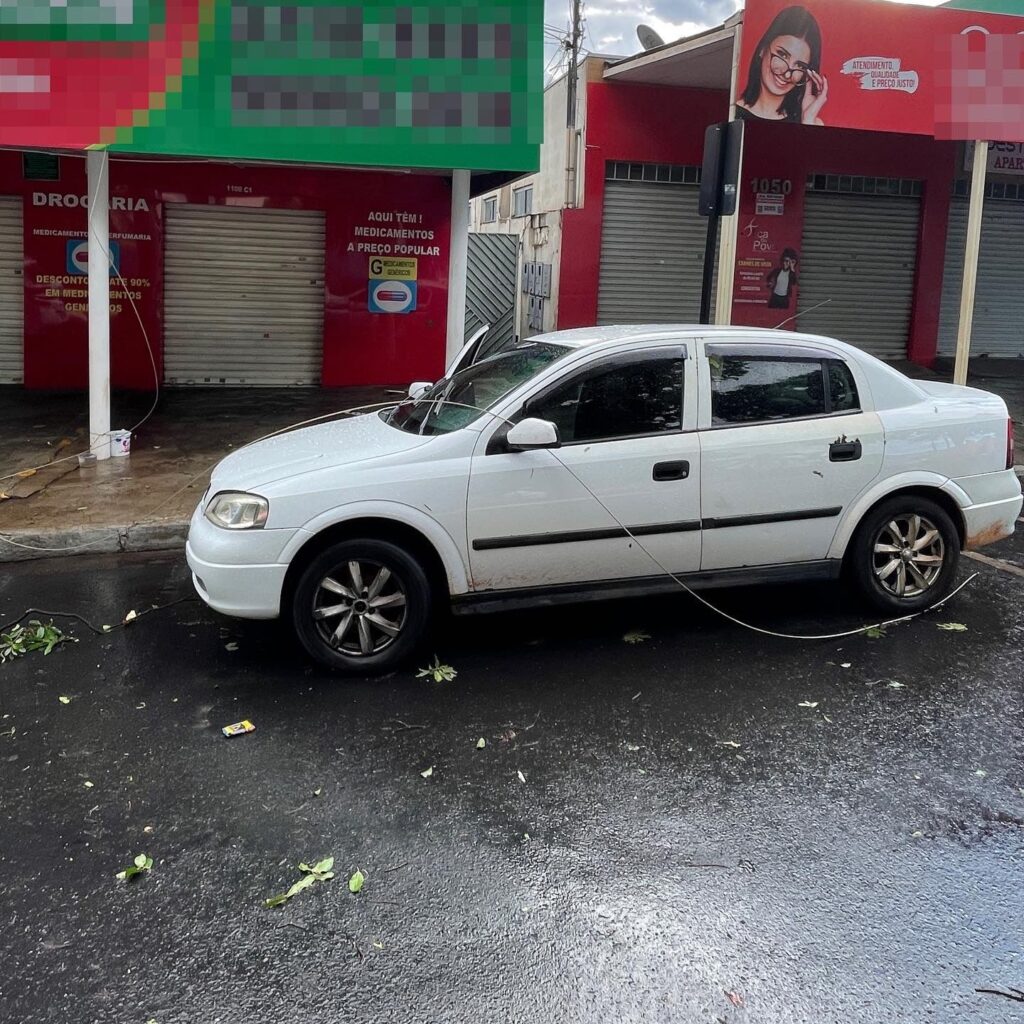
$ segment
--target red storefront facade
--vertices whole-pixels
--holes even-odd
[[[317,211],[323,214],[324,236],[322,259],[323,325],[319,381],[326,386],[388,384],[435,378],[444,367],[452,179],[439,174],[246,165],[211,162],[112,158],[110,162],[110,230],[120,277],[111,280],[111,381],[114,388],[151,389],[156,375],[164,381],[164,314],[168,288],[165,264],[167,210],[174,204],[271,211]],[[24,281],[24,385],[29,388],[85,389],[88,382],[88,326],[84,248],[87,237],[87,193],[84,156],[61,155],[57,180],[34,180],[21,152],[0,150],[0,196],[21,204]],[[375,256],[405,261],[415,285],[413,308],[396,311],[375,306],[371,297]],[[273,331],[252,336],[252,346],[275,345]]]
[[[957,162],[958,144],[919,135],[907,135],[749,122],[746,131],[739,211],[741,236],[738,259],[743,257],[742,227],[757,222],[758,182],[790,182],[782,216],[761,219],[782,239],[791,239],[799,252],[804,233],[805,183],[811,175],[911,179],[920,182],[920,209],[907,358],[926,365],[935,359],[951,193]],[[600,268],[608,163],[701,165],[705,127],[728,116],[728,95],[725,91],[590,80],[586,87],[585,173],[582,206],[562,211],[562,242],[557,327],[566,328],[596,323],[598,316]],[[738,271],[732,311],[733,324],[774,327],[781,317],[761,303],[742,302],[741,275]]]

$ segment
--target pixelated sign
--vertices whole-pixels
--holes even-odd
[[[762,120],[930,135],[952,139],[1024,140],[1024,35],[1024,17],[867,0],[807,0],[803,5],[789,5],[779,0],[749,0],[745,8],[737,102],[740,116]]]
[[[0,145],[79,149],[99,146],[119,151],[351,164],[511,170],[536,168],[541,134],[543,0],[449,0],[445,3],[397,3],[392,0],[300,0],[281,4],[250,0],[0,0]]]

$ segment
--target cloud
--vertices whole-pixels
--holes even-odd
[[[641,47],[636,34],[637,24],[648,24],[668,43],[719,25],[738,10],[741,5],[740,0],[592,0],[585,3],[586,29],[583,45],[585,50],[620,56],[628,56],[640,51]],[[571,0],[545,0],[545,23],[563,30],[569,23]],[[552,38],[545,40],[549,58],[558,47]],[[934,6],[943,0],[909,0],[909,2]]]
[[[738,0],[594,0],[585,7],[586,22],[585,49],[625,56],[638,52],[641,48],[635,28],[640,24],[650,25],[667,43],[688,36],[719,24],[734,13],[739,5]],[[548,25],[559,26],[568,23],[570,0],[546,0],[546,21]]]

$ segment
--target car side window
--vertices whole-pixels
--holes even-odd
[[[838,360],[828,360],[826,364],[829,384],[830,412],[848,412],[861,410],[856,384],[851,371],[845,362]]]
[[[822,362],[817,360],[757,356],[733,353],[711,353],[712,425],[758,422],[822,415],[827,413]]]
[[[626,362],[606,363],[581,374],[553,391],[528,404],[525,414],[556,423],[563,444],[606,440],[680,431],[682,426],[683,374],[683,358],[666,356]]]

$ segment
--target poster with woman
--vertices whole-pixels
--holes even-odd
[[[778,12],[762,35],[746,64],[747,72],[746,82],[737,100],[737,117],[785,121],[804,124],[824,125],[821,114],[828,97],[828,81],[821,73],[822,37],[819,25],[813,14],[804,6],[788,6]]]

